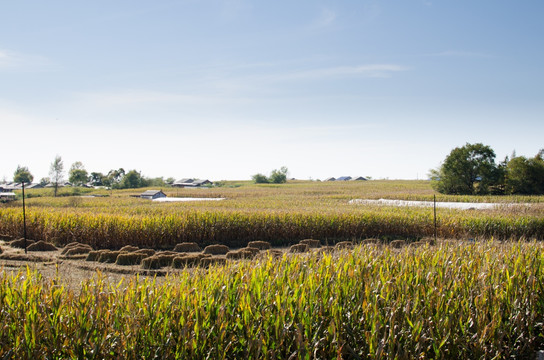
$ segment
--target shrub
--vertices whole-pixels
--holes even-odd
[[[204,251],[205,254],[218,255],[223,255],[228,253],[229,251],[229,247],[225,245],[215,244],[217,245],[210,245],[205,248]]]
[[[309,248],[317,248],[321,247],[321,243],[320,240],[309,239],[305,239],[300,241],[299,244],[304,244],[308,245]]]
[[[174,251],[177,252],[199,252],[202,250],[201,249],[197,243],[193,242],[184,242],[178,244],[174,247]]]
[[[29,246],[27,246],[27,250],[30,251],[54,251],[58,250],[53,244],[43,241],[39,241],[34,243]]]
[[[247,246],[249,248],[255,248],[261,250],[266,250],[271,248],[271,246],[270,242],[264,241],[250,241]]]
[[[116,265],[128,266],[129,265],[140,265],[143,259],[147,257],[147,255],[142,253],[128,252],[126,253],[121,253],[117,256],[116,261]]]

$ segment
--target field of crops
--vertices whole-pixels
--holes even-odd
[[[157,203],[132,197],[144,190],[120,191],[94,191],[108,197],[100,198],[42,196],[49,190],[36,190],[28,194],[32,197],[27,200],[27,234],[30,239],[51,241],[60,246],[73,241],[88,243],[95,248],[119,248],[128,244],[144,247],[171,248],[178,242],[195,241],[203,246],[214,243],[222,243],[232,247],[241,247],[253,240],[266,240],[277,246],[285,246],[306,238],[320,239],[324,243],[333,243],[340,240],[357,240],[371,237],[415,239],[434,234],[433,209],[423,208],[403,208],[348,204],[351,199],[373,199],[432,200],[434,193],[427,181],[379,181],[334,183],[298,181],[280,185],[254,185],[247,183],[229,183],[224,187],[205,189],[164,189],[169,197],[225,197],[225,201],[213,202]],[[531,204],[489,210],[467,211],[441,209],[438,214],[437,228],[439,238],[455,238],[544,239],[544,196],[500,196],[478,197],[437,195],[437,201],[463,201]],[[21,201],[0,207],[0,233],[16,237],[23,236]]]
[[[206,270],[193,270],[159,280],[134,278],[115,284],[108,283],[100,274],[84,283],[78,291],[65,288],[61,279],[43,280],[38,273],[30,271],[0,276],[0,358],[59,358],[138,359],[142,358],[219,359],[229,358],[278,359],[296,358],[337,359],[485,359],[534,358],[536,351],[544,346],[544,246],[534,242],[502,243],[487,241],[474,244],[452,241],[433,246],[398,250],[370,245],[358,247],[354,251],[326,254],[285,255],[281,258],[236,262]]]

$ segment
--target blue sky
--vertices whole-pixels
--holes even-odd
[[[17,165],[28,166],[37,180],[48,175],[49,165],[57,154],[63,158],[66,171],[74,161],[82,161],[88,171],[104,172],[121,167],[139,170],[144,176],[191,177],[219,179],[249,179],[253,174],[287,166],[292,177],[306,180],[346,175],[396,179],[424,178],[457,146],[479,141],[494,148],[499,161],[514,150],[520,155],[533,156],[544,146],[544,45],[544,2],[535,0],[427,1],[229,1],[33,1],[0,3],[0,152],[0,178],[11,179]]]

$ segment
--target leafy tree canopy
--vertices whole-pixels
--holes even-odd
[[[17,183],[31,183],[33,180],[33,176],[30,172],[27,166],[19,166],[18,164],[16,171],[14,172],[14,176],[13,181]]]
[[[77,161],[78,162],[73,163],[69,171],[69,181],[73,184],[79,186],[80,186],[87,183],[89,178],[87,170],[86,170],[81,162]]]

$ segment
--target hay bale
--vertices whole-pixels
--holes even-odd
[[[435,241],[434,237],[425,237],[421,239],[420,238],[419,242],[422,242],[429,245],[429,246],[433,246],[435,245]]]
[[[183,243],[178,243],[174,248],[175,253],[176,252],[199,252],[202,250],[201,249],[197,243],[193,242],[181,242]]]
[[[0,234],[0,240],[3,241],[9,241],[13,240],[13,237],[9,235],[5,234]]]
[[[242,249],[247,252],[251,252],[254,255],[256,255],[261,252],[260,251],[258,248],[251,247],[247,247]]]
[[[100,256],[99,256],[97,261],[103,263],[115,263],[118,255],[122,252],[118,251],[113,251],[107,250],[102,252],[101,252]]]
[[[87,256],[86,261],[98,261],[98,259],[100,255],[102,250],[98,250],[94,251],[90,251]]]
[[[255,248],[260,250],[264,250],[271,249],[271,243],[266,241],[250,241],[247,246],[249,248]]]
[[[129,245],[125,245],[127,246],[123,246],[119,251],[126,252],[135,252],[135,251],[139,250],[139,248],[135,246]]]
[[[253,248],[245,248],[234,251],[230,251],[226,254],[226,258],[229,259],[233,260],[248,259],[253,259],[257,253],[249,249],[253,249],[258,251],[259,253],[259,249]]]
[[[332,253],[335,249],[335,247],[331,246],[325,246],[318,249],[318,254],[323,254]]]
[[[143,254],[147,255],[147,257],[153,256],[156,252],[155,250],[151,249],[140,249],[134,252],[138,254]]]
[[[185,255],[179,255],[175,257],[172,261],[172,267],[177,268],[181,268],[197,266],[202,258],[211,257],[211,255],[207,254],[189,254]]]
[[[426,245],[426,243],[421,241],[415,241],[417,242],[413,242],[408,245],[411,248],[415,248],[422,247]]]
[[[365,239],[361,242],[363,246],[364,245],[375,245],[379,243],[379,240],[374,238],[368,238],[366,239]]]
[[[159,257],[153,256],[149,257],[147,257],[142,260],[141,263],[141,267],[145,269],[159,269],[162,267],[161,264]]]
[[[200,258],[199,266],[204,267],[209,267],[213,265],[222,265],[226,264],[226,260],[225,258],[213,257],[205,257],[201,259]]]
[[[224,255],[228,253],[230,251],[229,250],[228,246],[224,245],[217,244],[215,245],[210,245],[205,248],[203,252],[205,253],[203,254],[220,255]]]
[[[394,240],[389,243],[389,245],[393,248],[402,248],[406,244],[405,240]]]
[[[304,244],[308,245],[309,248],[319,248],[321,247],[321,243],[320,240],[310,239],[304,239],[299,242],[299,244]]]
[[[42,252],[49,251],[54,251],[58,250],[53,244],[43,241],[39,241],[34,243],[29,246],[27,246],[27,250],[30,251],[38,251]]]
[[[173,259],[178,256],[179,256],[179,253],[170,254],[170,253],[165,252],[163,253],[159,253],[155,255],[160,263],[161,267],[167,267],[172,266]]]
[[[125,266],[136,265],[140,265],[143,259],[149,256],[146,256],[148,255],[142,253],[128,252],[125,252],[121,253],[117,256],[115,264],[118,265]]]
[[[309,246],[306,244],[295,244],[297,245],[292,245],[289,250],[290,253],[303,253],[308,251],[309,250]]]
[[[21,238],[9,242],[8,245],[13,248],[23,248],[25,247],[23,238]],[[34,241],[29,239],[26,240],[27,247],[28,249],[28,246],[34,243]]]
[[[352,249],[354,245],[353,246],[353,242],[349,241],[343,241],[341,242],[340,242],[335,245],[335,249],[337,250],[344,249]]]
[[[92,249],[91,247],[87,245],[88,246],[77,246],[69,248],[64,254],[66,255],[64,256],[72,256],[82,254],[88,254]]]
[[[91,246],[90,245],[77,242],[73,242],[68,244],[62,249],[61,255],[64,255],[68,253],[71,249],[78,248],[82,249],[85,248],[89,250],[84,252],[79,252],[79,254],[86,253],[87,253],[93,250]]]

